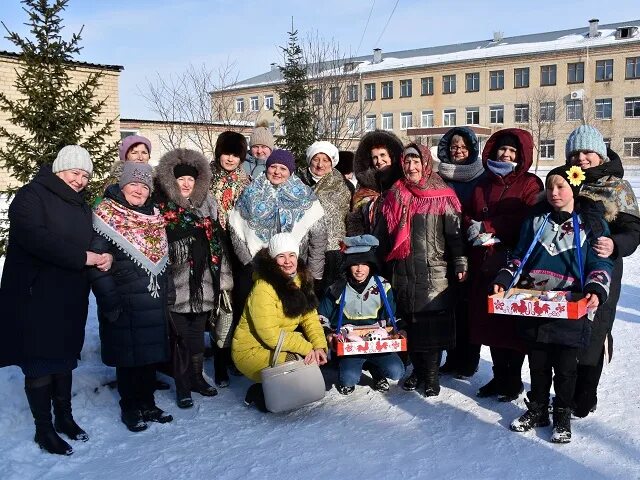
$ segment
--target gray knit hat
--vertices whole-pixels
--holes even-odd
[[[74,169],[79,169],[87,172],[91,177],[93,170],[93,165],[88,151],[79,145],[69,145],[64,147],[58,152],[57,156],[52,165],[52,172],[56,173],[67,170]]]
[[[565,151],[567,160],[576,152],[586,150],[594,152],[600,156],[604,162],[608,161],[606,144],[604,142],[602,134],[594,127],[587,125],[581,125],[572,132],[567,139]]]
[[[262,126],[257,126],[253,131],[250,137],[249,146],[250,148],[256,145],[264,145],[268,147],[272,150],[274,149],[274,138],[269,128]]]
[[[141,183],[145,185],[149,188],[151,194],[153,191],[153,183],[152,168],[149,164],[136,162],[124,162],[122,172],[119,179],[119,185],[121,189],[126,185],[133,182]]]

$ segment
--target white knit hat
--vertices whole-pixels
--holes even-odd
[[[324,153],[330,158],[332,163],[332,167],[336,167],[339,161],[339,152],[337,148],[331,143],[327,141],[316,141],[309,147],[306,152],[307,162],[310,163],[312,158],[318,153]]]
[[[294,236],[290,233],[279,233],[272,236],[269,242],[269,255],[273,258],[280,254],[288,252],[294,252],[298,257],[299,253],[299,243]]]
[[[58,152],[57,156],[52,165],[52,172],[56,173],[67,170],[74,169],[78,169],[86,171],[91,176],[94,168],[88,151],[79,145],[69,145],[64,147]]]

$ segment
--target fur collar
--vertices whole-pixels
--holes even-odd
[[[313,278],[302,260],[298,259],[298,274],[302,280],[300,288],[296,285],[293,279],[286,276],[281,272],[275,261],[269,255],[267,249],[262,249],[256,256],[254,262],[257,275],[273,287],[282,303],[285,316],[291,318],[300,316],[318,308],[318,300],[314,293],[313,286]]]
[[[201,207],[204,203],[207,197],[212,175],[208,160],[200,153],[194,150],[179,148],[170,151],[162,156],[155,170],[155,183],[167,198],[182,207],[188,209],[193,206],[197,208]],[[174,167],[179,164],[186,164],[196,168],[198,172],[198,176],[190,199],[184,198],[180,193],[173,171]]]

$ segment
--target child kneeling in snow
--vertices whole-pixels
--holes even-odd
[[[539,290],[582,292],[588,301],[587,306],[592,311],[607,300],[613,263],[609,258],[599,258],[591,246],[598,237],[609,233],[608,225],[602,220],[602,212],[592,200],[578,195],[585,173],[578,167],[560,166],[550,171],[546,180],[546,202],[535,208],[541,212],[526,219],[521,229],[519,242],[507,266],[498,273],[493,286],[494,293],[502,292],[511,285],[523,288]],[[586,315],[577,320],[523,317],[517,319],[517,329],[528,343],[531,390],[526,401],[527,412],[511,423],[511,430],[521,432],[550,424],[548,408],[550,388],[553,379],[555,393],[553,408],[553,433],[550,441],[557,443],[568,443],[571,439],[570,417],[577,375],[577,358],[580,350],[588,345],[591,331],[591,321]]]
[[[340,279],[331,285],[320,303],[319,314],[326,317],[335,333],[331,333],[326,337],[331,346],[337,333],[341,307],[342,309],[342,323],[357,326],[366,326],[385,325],[391,314],[395,315],[395,304],[391,287],[388,281],[377,275],[377,262],[374,251],[379,242],[372,234],[345,238],[344,265],[346,272],[346,279]],[[364,365],[370,371],[374,384],[373,388],[378,391],[387,392],[390,386],[387,379],[398,380],[403,376],[405,370],[403,362],[396,352],[381,353],[338,357],[339,375],[338,392],[344,395],[352,393],[360,379]],[[386,295],[388,306],[391,311],[387,312],[382,295]],[[379,284],[384,291],[380,291]]]

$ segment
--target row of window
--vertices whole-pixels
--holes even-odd
[[[625,137],[623,140],[623,157],[628,158],[640,158],[640,137]],[[540,140],[538,147],[541,159],[553,159],[555,156],[555,140]],[[606,138],[604,140],[608,149],[610,146],[610,139]]]
[[[256,112],[260,110],[259,103],[259,96],[253,96],[249,98],[249,110],[252,112]],[[265,95],[263,104],[265,110],[274,110],[274,95]],[[244,98],[236,98],[235,105],[235,113],[245,113],[245,103]]]

